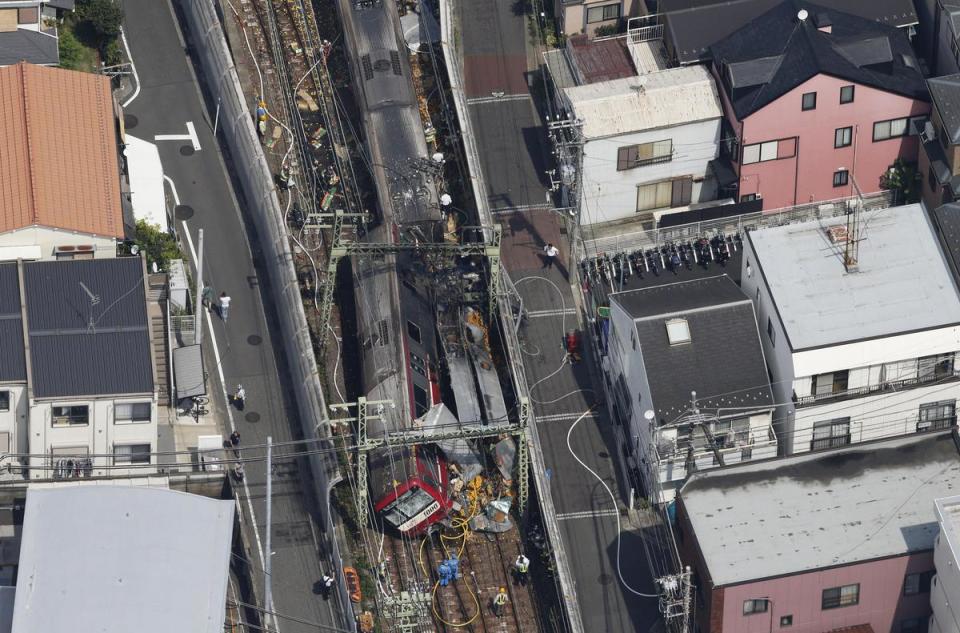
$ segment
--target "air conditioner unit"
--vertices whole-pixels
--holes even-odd
[[[925,121],[924,129],[921,136],[922,136],[924,142],[928,142],[936,140],[936,134],[935,129],[933,125],[930,121]]]

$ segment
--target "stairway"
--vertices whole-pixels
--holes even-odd
[[[170,353],[166,322],[168,289],[166,274],[150,274],[147,292],[147,308],[149,317],[151,321],[152,344],[159,402],[163,404],[169,404],[172,378],[169,371]]]

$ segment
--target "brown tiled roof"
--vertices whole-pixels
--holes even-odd
[[[124,231],[122,216],[114,111],[109,81],[106,77],[85,73],[22,63],[0,69],[0,184],[0,233],[36,225],[112,237],[123,237]]]

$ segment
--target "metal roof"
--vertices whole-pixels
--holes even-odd
[[[960,299],[927,215],[919,203],[863,213],[860,220],[859,272],[847,273],[843,264],[844,243],[833,244],[827,234],[827,228],[846,225],[845,217],[754,230],[747,234],[765,283],[769,286],[772,297],[794,351],[952,325],[960,322]]]
[[[26,380],[26,370],[24,353],[18,270],[16,262],[8,264],[0,264],[0,382],[7,381],[21,382]]]
[[[721,586],[845,565],[932,549],[939,528],[933,500],[954,494],[960,470],[960,456],[951,432],[916,435],[838,449],[694,473],[679,494],[714,586]]]
[[[203,364],[201,345],[192,345],[174,349],[172,354],[177,400],[205,394],[206,390],[206,376]]]
[[[31,379],[35,397],[59,397],[110,394],[141,394],[154,392],[153,368],[147,319],[142,260],[136,257],[23,263],[28,333],[30,342]],[[98,299],[93,301],[83,286]]]
[[[190,631],[194,633],[219,633],[223,631],[234,521],[234,502],[156,488],[120,486],[74,486],[70,487],[30,489],[27,494],[13,620],[13,632],[96,631],[100,633],[165,633],[171,631]]]
[[[659,424],[673,423],[691,407],[691,390],[698,392],[698,405],[705,409],[722,408],[729,414],[738,407],[772,406],[773,399],[752,303],[727,275],[704,278],[614,294],[610,298],[634,318],[639,352],[642,356],[654,410]],[[667,322],[685,320],[690,336],[689,343],[671,344],[667,332]],[[743,385],[756,386],[744,390]]]
[[[931,97],[948,136],[953,144],[960,143],[960,73],[941,77],[929,79],[927,83]]]
[[[109,78],[94,74],[20,63],[0,69],[0,107],[4,113],[0,128],[0,192],[0,233],[37,225],[109,237],[124,237],[124,227],[122,214],[116,126]],[[55,38],[41,35],[46,39],[57,43]]]
[[[577,117],[584,121],[583,132],[587,139],[601,138],[640,131],[658,129],[722,117],[722,112],[716,87],[710,73],[702,66],[691,66],[666,70],[661,72],[568,88],[565,92]]]

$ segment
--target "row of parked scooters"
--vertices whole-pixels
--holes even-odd
[[[624,251],[611,254],[607,253],[583,259],[580,264],[583,277],[596,283],[601,282],[607,284],[622,284],[632,277],[637,276],[642,279],[648,274],[659,276],[663,271],[678,275],[682,269],[692,270],[695,265],[707,270],[713,264],[724,267],[733,254],[743,246],[739,233],[731,236],[718,233],[711,238],[703,237],[697,240],[666,243],[658,248]]]

